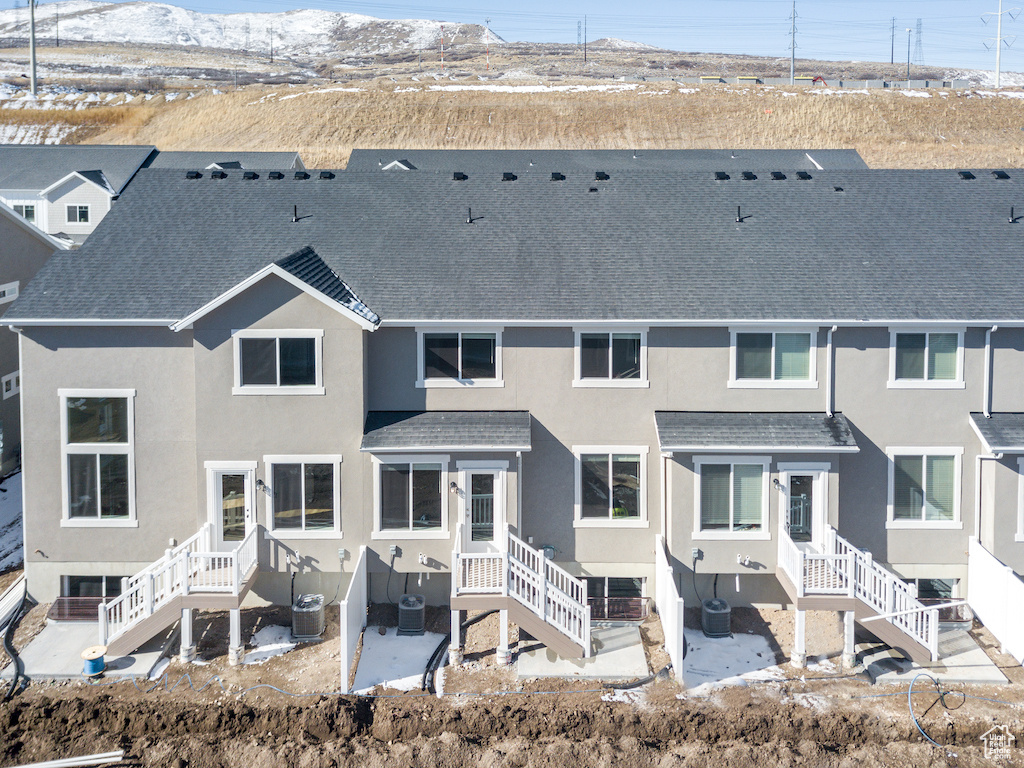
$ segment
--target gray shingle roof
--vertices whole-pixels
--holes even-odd
[[[373,323],[379,323],[379,317],[361,302],[348,286],[319,256],[313,249],[308,247],[276,262],[278,266],[340,304]]]
[[[528,411],[434,411],[426,412],[372,411],[367,414],[361,450],[368,452],[387,452],[424,449],[458,451],[478,450],[527,451],[531,450],[531,418]]]
[[[1007,413],[992,413],[990,418],[986,418],[983,413],[970,413],[972,424],[985,444],[988,451],[998,453],[1024,453],[1024,413]]]
[[[677,452],[751,450],[802,452],[850,452],[859,450],[844,415],[837,413],[831,418],[821,413],[754,413],[658,411],[654,414],[661,450]]]
[[[965,182],[953,170],[876,170],[814,171],[809,179],[714,181],[713,172],[622,172],[603,183],[572,176],[557,182],[536,175],[503,182],[500,174],[473,174],[464,182],[442,174],[342,172],[329,179],[283,177],[245,180],[240,170],[188,180],[183,170],[141,170],[80,251],[53,257],[7,314],[22,319],[182,319],[267,265],[309,246],[382,321],[485,320],[721,322],[792,321],[941,321],[1008,323],[1024,321],[1024,223],[1008,224],[1010,206],[1024,206],[1024,170],[999,181],[983,170]]]
[[[119,193],[156,147],[143,145],[0,145],[0,189],[39,190],[44,189],[75,171],[100,171],[115,194]]]
[[[577,173],[601,171],[673,170],[684,171],[786,171],[826,169],[864,169],[868,167],[855,149],[790,150],[737,149],[639,150],[442,150],[354,149],[349,159],[347,171],[379,171],[395,161],[410,163],[420,172],[454,172],[507,171],[548,175],[552,172]],[[396,168],[388,171],[399,173],[405,172]]]
[[[247,152],[225,151],[162,151],[158,150],[147,161],[144,167],[153,168],[195,170],[205,169],[214,164],[226,168],[291,170],[304,168],[298,152]]]

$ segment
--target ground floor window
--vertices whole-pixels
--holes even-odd
[[[768,460],[763,457],[695,457],[696,483],[696,504],[698,511],[698,532],[719,532],[725,534],[759,532],[766,529],[768,498]]]
[[[286,532],[340,532],[340,456],[284,457],[266,457],[270,479],[272,510],[270,516],[271,530]]]
[[[597,577],[589,576],[583,578],[587,585],[588,603],[591,609],[591,620],[641,620],[647,617],[647,607],[645,578],[639,577]]]
[[[439,531],[443,528],[443,496],[442,481],[445,468],[441,463],[425,462],[380,463],[379,471],[380,531],[422,532]]]

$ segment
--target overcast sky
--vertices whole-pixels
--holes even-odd
[[[422,18],[481,24],[489,17],[491,28],[505,40],[576,43],[578,22],[587,17],[587,38],[617,37],[681,51],[789,56],[791,0],[716,0],[692,1],[650,0],[628,4],[617,0],[560,0],[495,0],[490,5],[482,0],[441,0],[437,2],[349,2],[341,0],[179,0],[173,4],[204,12],[280,11],[298,8],[319,8],[389,18]],[[906,64],[908,53],[908,28],[912,28],[909,51],[915,64],[917,19],[922,21],[921,51],[924,65],[988,69],[995,69],[995,52],[984,47],[993,46],[996,29],[994,15],[986,26],[981,16],[999,9],[999,0],[893,0],[803,0],[797,2],[797,57],[820,59],[894,61]],[[1014,21],[1004,17],[1003,35],[1012,45],[1003,48],[1002,65],[1003,71],[1024,71],[1024,18]],[[1003,0],[1004,10],[1014,10],[1013,0]],[[893,16],[896,30],[894,52],[891,34]],[[1019,44],[1011,39],[1020,31]]]

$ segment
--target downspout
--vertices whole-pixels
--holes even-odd
[[[991,339],[992,333],[998,329],[998,325],[993,325],[990,329],[986,331],[985,344],[984,392],[983,393],[983,411],[985,418],[991,418],[991,405],[992,397],[991,393],[992,365],[992,354]]]
[[[1001,460],[1003,457],[1003,453],[990,453],[988,454],[978,454],[976,458],[975,476],[976,494],[976,507],[974,531],[974,535],[975,539],[981,542],[981,523],[982,501],[982,478],[981,474],[982,466],[982,461],[986,459],[993,460]]]
[[[668,525],[668,461],[671,455],[667,453],[661,453],[661,532],[664,537],[666,542],[671,546],[671,542],[669,538]]]
[[[516,451],[517,465],[517,514],[516,529],[521,537],[523,534],[522,509],[522,451]]]
[[[826,416],[830,418],[834,416],[833,368],[833,333],[837,330],[837,326],[833,325],[827,332],[826,341],[826,352],[827,356],[826,367]]]

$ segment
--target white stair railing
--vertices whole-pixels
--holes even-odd
[[[101,645],[106,645],[161,609],[172,600],[196,592],[225,592],[238,595],[245,578],[256,565],[258,558],[258,527],[254,527],[232,552],[211,552],[212,524],[208,523],[193,536],[138,573],[124,580],[121,594],[108,602],[103,602],[98,606],[99,638]]]
[[[506,529],[504,551],[487,553],[466,553],[461,551],[462,523],[457,526],[455,545],[453,552],[453,596],[477,594],[491,594],[511,597],[582,647],[585,657],[589,657],[591,642],[590,617],[586,584],[546,558],[542,551],[532,547]]]
[[[834,528],[828,527],[825,532],[824,553],[806,552],[797,547],[783,528],[779,532],[778,564],[796,587],[798,597],[817,595],[846,595],[859,599],[879,614],[894,614],[883,618],[929,650],[933,661],[938,658],[938,610],[924,606],[917,600],[914,588],[886,569],[873,561],[872,555],[855,547],[837,533]]]

